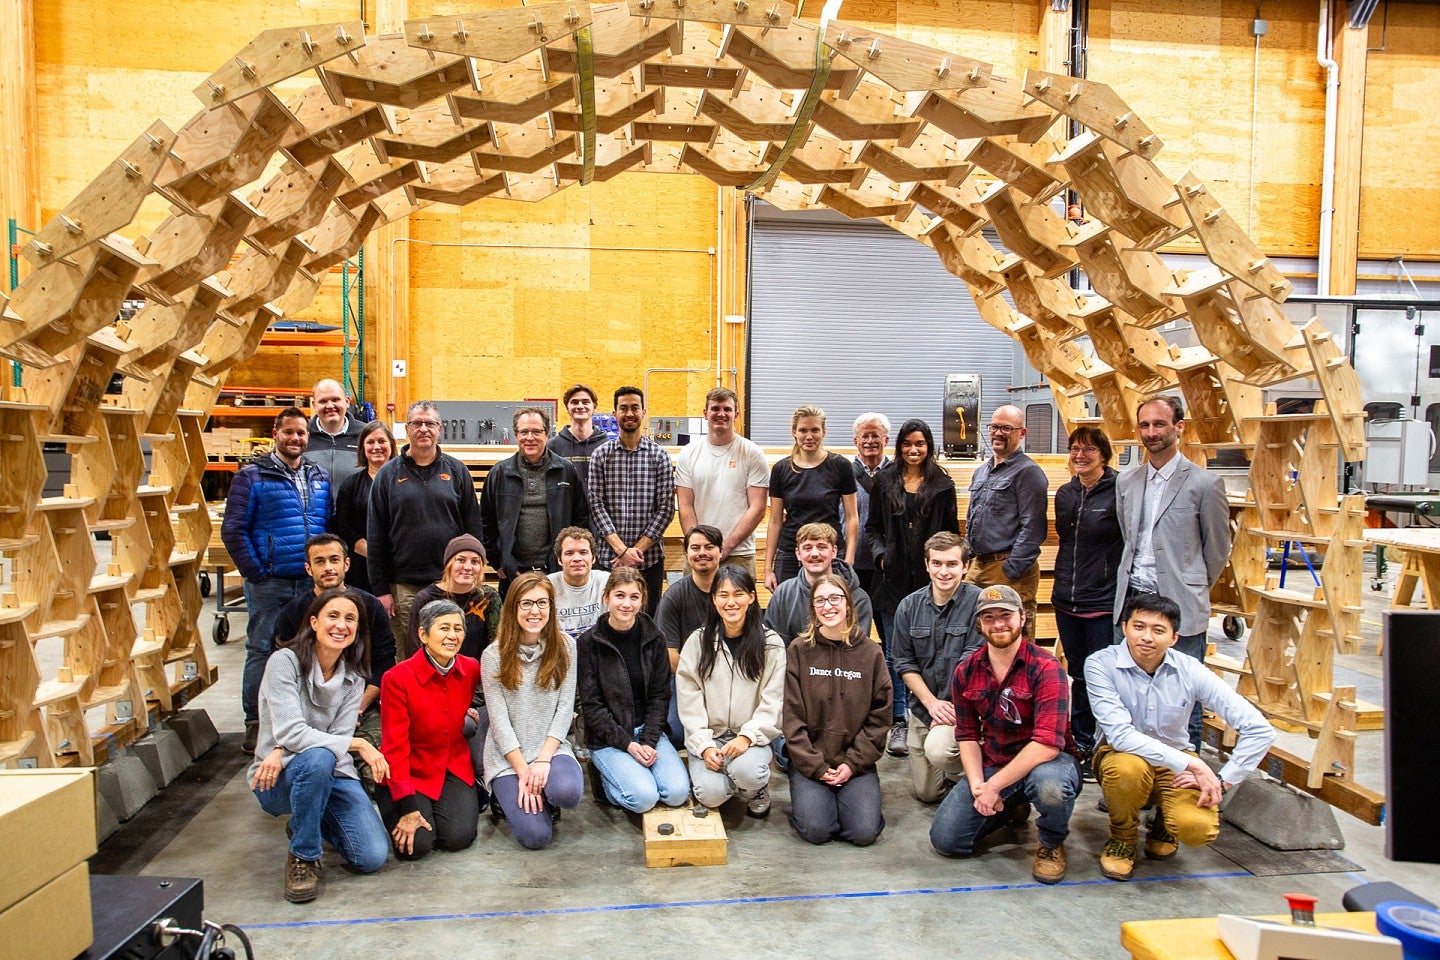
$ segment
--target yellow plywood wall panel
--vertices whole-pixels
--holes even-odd
[[[410,376],[413,395],[447,399],[510,399],[557,396],[570,383],[583,380],[601,393],[601,409],[609,408],[609,392],[621,384],[642,385],[647,367],[708,368],[715,316],[713,254],[716,238],[717,197],[715,185],[693,175],[631,173],[586,187],[575,186],[536,204],[489,197],[460,211],[432,207],[412,218]],[[707,374],[652,374],[649,408],[656,415],[697,412],[714,380],[713,367]]]
[[[1291,0],[1267,3],[1262,11],[1270,30],[1260,41],[1257,100],[1255,104],[1255,40],[1249,29],[1256,12],[1253,3],[1207,0],[1180,5],[1142,0],[1096,0],[1090,7],[1088,77],[1112,85],[1139,117],[1143,117],[1166,144],[1156,160],[1164,172],[1177,176],[1189,167],[1243,226],[1250,226],[1261,247],[1272,253],[1302,255],[1316,252],[1324,117],[1324,74],[1314,59],[1319,16],[1314,3]],[[1253,200],[1251,190],[1252,132],[1255,136]]]
[[[1440,125],[1435,118],[1435,104],[1440,101],[1440,4],[1389,4],[1384,49],[1379,48],[1380,29],[1373,21],[1370,32],[1372,49],[1367,58],[1366,126],[1362,168],[1359,256],[1386,259],[1401,254],[1413,258],[1440,258],[1440,161]]]

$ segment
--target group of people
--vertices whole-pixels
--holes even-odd
[[[890,421],[873,412],[855,420],[853,461],[825,449],[825,413],[805,405],[792,417],[793,452],[770,467],[759,447],[736,432],[737,395],[721,387],[706,396],[707,433],[672,457],[644,435],[644,393],[622,386],[612,396],[619,437],[595,429],[596,393],[578,384],[563,396],[571,423],[552,438],[548,412],[526,407],[513,416],[517,453],[492,467],[478,500],[466,465],[439,449],[440,413],[430,401],[410,405],[402,450],[384,424],[351,421],[338,383],[316,385],[313,418],[291,407],[277,417],[274,451],[237,472],[221,533],[245,581],[249,618],[243,690],[252,786],[267,813],[291,816],[285,895],[297,903],[317,896],[322,839],[358,870],[472,844],[484,809],[527,849],[547,846],[562,812],[580,804],[588,775],[595,800],[639,815],[657,805],[740,803],[755,818],[769,814],[772,769],[789,773],[790,823],[804,841],[873,844],[884,828],[878,767],[885,752],[907,758],[913,795],[937,806],[929,838],[939,854],[962,857],[1036,816],[1035,879],[1052,884],[1064,877],[1069,819],[1084,780],[1098,781],[1111,822],[1099,866],[1108,878],[1128,880],[1136,866],[1142,808],[1155,806],[1143,849],[1152,860],[1216,837],[1220,796],[1257,767],[1274,737],[1267,721],[1202,665],[1210,589],[1229,555],[1229,513],[1220,481],[1179,453],[1184,408],[1170,396],[1143,402],[1136,414],[1149,461],[1119,477],[1105,433],[1083,425],[1069,435],[1070,480],[1053,495],[1059,549],[1051,598],[1068,667],[1033,642],[1040,548],[1049,534],[1047,477],[1021,449],[1027,429],[1018,407],[996,408],[988,428],[991,456],[973,475],[963,536],[954,485],[923,419],[904,422],[889,456]],[[1239,743],[1218,775],[1198,757],[1202,703],[1239,731]],[[684,575],[667,584],[662,537],[677,508],[684,534]],[[764,582],[772,597],[761,610],[754,534],[768,512]]]

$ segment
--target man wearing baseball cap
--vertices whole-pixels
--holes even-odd
[[[1076,748],[1069,726],[1068,685],[1059,661],[1023,636],[1025,617],[1022,597],[1007,584],[983,587],[976,603],[977,626],[987,642],[958,665],[952,681],[951,699],[955,708],[957,742],[965,776],[938,807],[929,838],[941,855],[963,858],[973,854],[977,841],[1008,826],[1017,830],[1027,821],[1031,806],[1039,812],[1036,823],[1039,839],[1031,874],[1036,881],[1049,884],[1063,880],[1066,868],[1064,844],[1074,803],[1081,787]]]

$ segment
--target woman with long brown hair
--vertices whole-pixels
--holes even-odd
[[[566,737],[574,714],[577,660],[575,643],[559,629],[555,611],[555,589],[543,572],[529,571],[517,575],[506,594],[497,639],[481,656],[482,682],[490,722],[485,744],[485,769],[489,776],[488,788],[518,843],[531,850],[549,845],[560,810],[577,807],[583,791],[583,774]]]

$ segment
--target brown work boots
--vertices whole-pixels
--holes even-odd
[[[321,865],[319,861],[310,861],[302,859],[291,853],[287,853],[284,888],[285,898],[291,903],[302,903],[313,901],[318,895],[321,872]]]
[[[1053,884],[1063,879],[1066,872],[1067,862],[1063,843],[1055,847],[1047,847],[1042,843],[1037,846],[1032,871],[1033,878],[1040,883]]]

